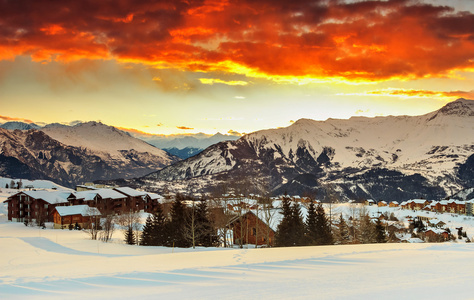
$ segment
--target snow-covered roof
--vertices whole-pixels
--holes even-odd
[[[106,199],[122,199],[127,197],[123,194],[111,189],[98,189],[96,190],[76,192],[74,193],[78,199],[83,199],[86,201],[90,200],[94,200],[95,196],[98,194],[101,198]]]
[[[99,216],[101,215],[100,211],[96,208],[94,207],[90,207],[87,205],[76,205],[72,206],[60,206],[56,207],[56,209],[60,216],[80,215],[85,216]]]
[[[32,198],[37,199],[41,199],[49,203],[50,204],[65,203],[67,202],[67,198],[71,195],[71,192],[61,191],[23,191],[21,192],[14,195],[16,195],[22,193],[27,195]]]
[[[132,197],[136,197],[145,196],[146,194],[146,192],[138,191],[129,187],[119,187],[113,189],[128,196]]]
[[[164,197],[158,194],[154,193],[146,193],[152,200],[159,199],[157,200],[162,200]]]

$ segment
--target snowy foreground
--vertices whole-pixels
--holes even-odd
[[[474,244],[458,243],[430,244],[388,244],[258,249],[174,249],[159,247],[144,247],[123,245],[119,240],[107,244],[89,240],[83,232],[65,230],[39,229],[9,222],[0,221],[0,299],[132,299],[211,299],[369,299],[380,298],[389,299],[440,298],[464,299],[474,297],[470,288],[474,271]]]

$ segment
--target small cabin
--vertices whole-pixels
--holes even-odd
[[[55,229],[64,229],[70,226],[76,226],[76,224],[82,228],[87,228],[95,218],[96,219],[100,218],[101,214],[97,208],[86,205],[76,205],[72,206],[62,206],[56,207],[53,212],[54,226]]]

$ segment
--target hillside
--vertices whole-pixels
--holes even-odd
[[[287,128],[258,131],[247,135],[236,141],[223,142],[210,147],[198,155],[183,161],[143,178],[148,184],[154,184],[158,187],[167,182],[187,180],[187,184],[202,190],[210,190],[218,182],[245,180],[252,182],[259,191],[264,187],[276,194],[286,192],[294,194],[315,193],[322,195],[327,193],[328,183],[342,199],[367,198],[401,200],[418,197],[441,198],[470,186],[473,171],[470,158],[474,153],[474,100],[457,99],[438,110],[421,116],[394,116],[370,118],[356,117],[344,120],[332,119],[321,121],[302,119]]]
[[[47,179],[69,187],[89,181],[102,179],[131,178],[144,175],[162,168],[180,159],[163,151],[110,126],[94,122],[89,122],[70,127],[62,125],[52,125],[40,130],[13,130],[0,129],[0,176],[30,179]]]

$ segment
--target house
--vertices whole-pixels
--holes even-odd
[[[233,244],[241,244],[268,245],[272,246],[274,242],[274,238],[276,230],[277,222],[272,222],[272,224],[268,224],[258,217],[254,211],[250,210],[242,215],[238,215],[230,220],[227,226],[232,230],[233,236]],[[267,242],[267,238],[269,239]]]
[[[395,201],[391,201],[389,204],[389,207],[399,207],[399,203]]]
[[[53,212],[54,228],[57,229],[64,229],[70,226],[76,226],[76,224],[82,228],[86,228],[90,225],[90,221],[94,218],[99,218],[101,214],[97,208],[86,205],[75,205],[73,206],[62,206],[56,207]]]
[[[436,241],[442,239],[443,241],[447,241],[449,238],[449,233],[442,229],[436,228],[430,228],[424,232],[425,239],[429,241]]]
[[[440,200],[442,201],[437,201],[434,208],[435,210],[436,211],[441,213],[447,211],[448,211],[448,201],[446,200]]]
[[[407,201],[408,208],[414,210],[421,210],[425,207],[430,204],[430,201],[423,199],[415,199]]]
[[[370,199],[369,199],[365,201],[364,204],[370,206],[374,205],[376,202],[374,200]]]
[[[377,203],[378,207],[384,207],[388,206],[387,202],[382,200],[383,201],[380,201]]]
[[[7,198],[4,202],[7,203],[8,213],[8,220],[15,222],[34,221],[40,220],[46,222],[53,222],[53,211],[56,206],[63,206],[68,205],[68,200],[73,197],[73,193],[65,191],[33,191],[21,191]]]
[[[120,214],[126,211],[125,206],[127,197],[119,192],[109,189],[97,189],[93,190],[79,192],[76,192],[70,201],[70,205],[80,205],[85,204],[92,207],[95,207],[105,215],[110,214]]]
[[[447,211],[448,211],[452,213],[464,214],[466,210],[466,205],[464,201],[454,200],[449,200],[447,203]]]
[[[144,211],[150,213],[154,213],[156,210],[158,205],[163,202],[164,198],[164,197],[155,193],[146,193],[145,197],[144,198]]]
[[[144,199],[147,194],[146,192],[138,191],[129,187],[120,187],[112,189],[126,196],[127,198],[126,200],[124,209],[127,211],[137,211],[144,210],[145,206],[145,202]]]

